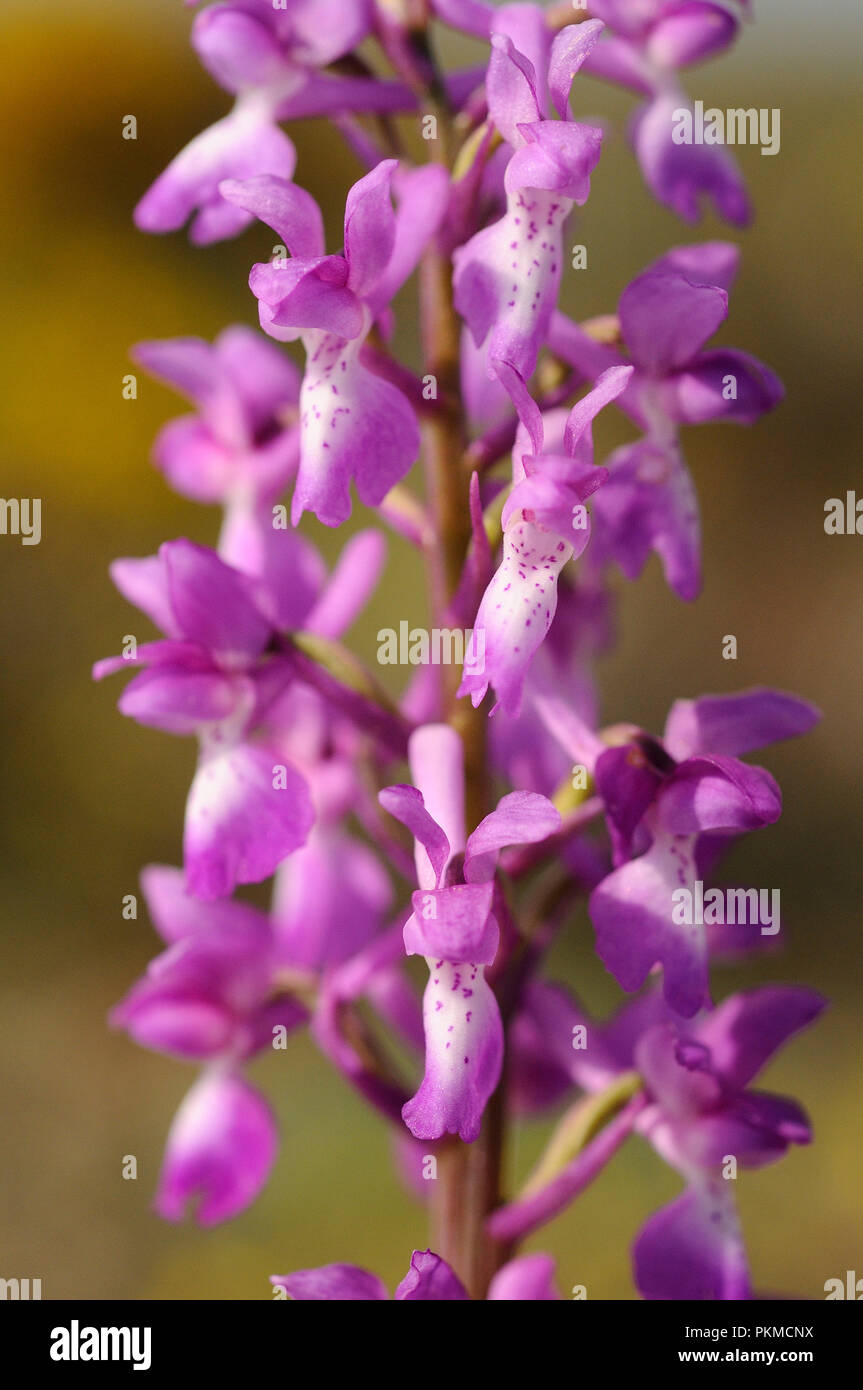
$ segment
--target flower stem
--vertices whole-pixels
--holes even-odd
[[[453,602],[458,591],[471,539],[469,496],[470,474],[463,462],[467,442],[460,392],[459,355],[460,324],[453,304],[451,261],[433,248],[427,252],[420,267],[420,293],[424,370],[436,379],[438,409],[423,420],[427,493],[434,520],[434,546],[428,551],[431,606],[436,622],[446,625],[453,617]],[[474,1298],[484,1298],[491,1277],[506,1257],[504,1248],[486,1234],[486,1216],[501,1202],[500,1180],[504,1135],[503,1086],[499,1086],[487,1107],[480,1137],[470,1145],[453,1138],[441,1146],[432,1205],[433,1248],[452,1265]],[[474,827],[489,812],[485,738],[485,714],[466,699],[455,699],[461,672],[452,666],[443,668],[443,707],[445,716],[461,736],[464,747],[467,824]]]

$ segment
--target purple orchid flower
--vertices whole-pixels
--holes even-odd
[[[573,206],[587,202],[591,175],[600,157],[601,131],[573,121],[568,103],[572,80],[598,38],[603,25],[592,22],[565,28],[552,41],[541,12],[533,6],[510,6],[499,11],[492,36],[492,53],[486,82],[490,119],[513,150],[503,177],[508,209],[501,220],[482,230],[454,252],[454,299],[478,346],[488,341],[488,361],[503,360],[526,380],[531,376],[557,300],[563,263],[563,228]],[[563,120],[551,120],[551,101]]]
[[[692,107],[678,80],[678,71],[724,52],[735,41],[739,26],[736,15],[724,5],[707,0],[591,0],[590,11],[602,40],[592,42],[584,60],[584,71],[632,90],[646,100],[633,121],[632,140],[642,173],[653,196],[689,223],[699,220],[701,200],[711,200],[722,217],[736,225],[746,225],[751,215],[749,200],[737,165],[725,149],[714,145],[677,144],[673,136],[678,112]],[[483,0],[434,0],[434,11],[447,25],[484,39],[513,25],[541,34],[544,18],[540,6],[514,4],[498,7]],[[587,22],[570,28],[586,29]]]
[[[652,264],[625,289],[619,308],[620,331],[627,353],[594,341],[579,327],[557,314],[550,333],[554,351],[593,379],[612,366],[631,361],[636,371],[617,404],[646,432],[642,439],[619,449],[608,459],[609,479],[595,507],[597,542],[632,580],[640,574],[652,549],[660,556],[669,585],[685,600],[694,600],[701,586],[699,514],[695,491],[679,446],[679,426],[720,420],[749,424],[783,400],[783,388],[773,373],[756,358],[734,349],[704,347],[728,314],[728,290],[738,267],[739,252],[731,243],[713,242],[676,248]]]
[[[738,1166],[757,1168],[781,1158],[791,1145],[811,1142],[810,1126],[799,1105],[785,1098],[749,1089],[749,1083],[782,1045],[817,1018],[827,1002],[814,991],[790,986],[769,986],[733,996],[689,1023],[672,1014],[655,988],[625,1006],[606,1025],[593,1023],[561,986],[532,984],[523,1011],[546,1054],[546,1067],[567,1076],[590,1095],[601,1092],[625,1074],[638,1072],[645,1090],[549,1183],[493,1215],[490,1227],[501,1240],[524,1235],[567,1205],[597,1174],[630,1132],[640,1133],[687,1182],[686,1192],[649,1220],[635,1242],[633,1253],[638,1290],[648,1299],[746,1299],[753,1296],[730,1178]],[[587,1045],[574,1049],[573,1031],[582,1030]]]
[[[573,760],[590,770],[603,801],[617,866],[593,891],[589,903],[600,958],[626,991],[638,990],[657,963],[663,966],[665,996],[676,1013],[689,1018],[709,1002],[705,927],[675,920],[675,893],[682,888],[692,892],[701,872],[698,859],[706,837],[711,844],[777,821],[781,811],[781,793],[767,771],[744,763],[736,756],[812,729],[820,716],[812,705],[781,692],[764,689],[729,696],[677,702],[670,711],[662,741],[633,729],[621,731],[618,745],[609,747],[582,725],[561,700],[539,701],[544,716]]]
[[[139,671],[118,702],[122,714],[169,733],[198,736],[201,755],[186,805],[184,859],[190,890],[200,898],[224,897],[239,883],[262,881],[308,839],[314,816],[307,780],[296,769],[296,759],[283,757],[285,741],[281,736],[281,719],[298,699],[319,699],[310,692],[295,697],[296,673],[287,655],[275,650],[279,633],[300,628],[323,637],[336,638],[349,626],[378,580],[384,557],[382,537],[369,530],[354,535],[329,578],[315,548],[303,537],[262,523],[257,543],[250,547],[245,531],[243,556],[251,572],[241,572],[207,549],[183,540],[163,544],[157,556],[116,561],[110,571],[119,591],[162,629],[166,640],[136,645],[133,653],[97,662],[93,673],[96,680],[130,667]]]
[[[139,1044],[181,1059],[204,1063],[204,1072],[183,1101],[170,1131],[155,1202],[156,1211],[170,1221],[181,1220],[190,1201],[197,1203],[196,1220],[206,1227],[234,1217],[256,1198],[270,1174],[277,1150],[276,1122],[266,1101],[239,1073],[243,1061],[271,1042],[276,1025],[291,1032],[307,1015],[299,1002],[275,990],[277,955],[273,930],[266,916],[248,905],[227,901],[202,903],[187,892],[182,871],[153,865],[142,873],[142,886],[152,919],[168,947],[112,1013],[111,1024],[126,1030]]]
[[[370,329],[411,272],[444,212],[448,183],[444,169],[433,165],[406,175],[401,182],[404,197],[397,214],[393,211],[389,191],[398,166],[396,160],[384,160],[351,189],[346,202],[344,255],[325,256],[321,213],[310,195],[295,185],[269,177],[222,184],[224,198],[272,225],[291,253],[291,259],[254,266],[249,283],[258,299],[262,328],[281,342],[301,337],[308,357],[300,394],[301,456],[291,515],[295,525],[305,510],[310,508],[325,525],[338,526],[351,514],[349,483],[354,478],[361,501],[376,506],[416,459],[420,436],[413,409],[399,389],[364,365],[360,354]]]
[[[290,1030],[305,1019],[305,1011],[294,999],[277,997],[277,972],[284,962],[276,929],[267,916],[249,905],[224,899],[203,903],[187,891],[183,871],[153,864],[142,873],[142,886],[151,917],[167,947],[111,1015],[112,1025],[123,1028],[140,1044],[183,1060],[240,1063],[271,1042],[273,1025],[282,1024]]]
[[[416,1138],[433,1140],[453,1132],[469,1143],[478,1137],[484,1107],[499,1081],[503,1052],[503,1032],[497,1000],[485,977],[486,968],[494,963],[500,942],[500,927],[495,915],[495,872],[498,853],[505,845],[536,843],[555,831],[560,823],[559,814],[544,796],[516,792],[506,795],[465,841],[462,741],[450,726],[438,725],[417,730],[409,741],[409,759],[415,786],[392,786],[379,793],[382,806],[409,828],[414,837],[419,891],[412,896],[413,912],[403,931],[406,953],[425,955],[431,973],[423,1002],[427,1068],[420,1089],[403,1110],[404,1121]]]
[[[293,0],[288,10],[277,9],[267,0],[238,0],[208,7],[195,18],[191,40],[204,67],[236,99],[232,113],[195,137],[160,175],[135,208],[135,221],[141,230],[160,233],[178,230],[192,217],[190,239],[201,246],[236,235],[253,221],[251,213],[223,199],[218,187],[224,179],[247,179],[264,174],[290,179],[297,163],[294,145],[277,123],[282,120],[363,110],[387,112],[412,108],[416,100],[405,84],[325,73],[317,69],[349,52],[363,39],[371,23],[371,5],[365,0]]]
[[[378,1277],[358,1267],[346,1264],[334,1264],[270,1278],[272,1284],[283,1289],[289,1298],[299,1301],[381,1301],[390,1298],[386,1287]],[[554,1261],[545,1254],[530,1254],[512,1260],[501,1268],[491,1281],[487,1295],[488,1301],[543,1301],[560,1299],[554,1285]],[[412,1253],[409,1271],[396,1289],[393,1297],[397,1301],[469,1301],[470,1295],[449,1264],[430,1250]]]
[[[274,673],[284,686],[291,674],[286,664],[279,675],[276,662],[264,660],[275,629],[256,596],[253,582],[206,549],[182,540],[165,544],[154,558],[116,561],[111,572],[119,590],[162,628],[166,639],[137,646],[134,654],[101,660],[93,670],[96,680],[131,665],[139,671],[118,702],[121,711],[142,723],[175,734],[197,734],[201,752],[186,807],[184,859],[190,890],[201,899],[225,896],[237,883],[256,882],[270,875],[284,857],[305,842],[312,823],[311,803],[304,779],[253,737],[265,694],[271,697]]]
[[[169,1220],[180,1220],[190,1199],[201,1198],[197,1219],[203,1225],[216,1224],[237,1214],[254,1200],[266,1180],[276,1153],[275,1122],[265,1101],[240,1074],[239,1068],[251,1057],[308,1021],[312,990],[324,974],[361,950],[379,931],[391,894],[387,876],[372,853],[339,829],[315,829],[310,845],[301,851],[303,877],[292,875],[278,879],[271,917],[246,904],[223,899],[204,903],[187,892],[183,871],[152,865],[141,876],[150,916],[168,947],[110,1015],[113,1026],[125,1029],[138,1043],[177,1058],[204,1063],[204,1073],[180,1108],[169,1137],[155,1208]],[[350,918],[347,933],[342,926],[345,914]]]
[[[692,108],[676,76],[681,69],[726,51],[736,38],[740,21],[725,5],[706,0],[592,0],[591,12],[604,21],[608,29],[587,62],[587,71],[635,91],[648,99],[636,114],[631,137],[644,178],[654,196],[687,222],[699,221],[701,201],[712,201],[720,215],[735,225],[745,225],[751,218],[750,203],[737,165],[726,149],[717,146],[676,143],[673,133],[678,112]]]
[[[572,408],[567,418],[562,449],[554,453],[545,447],[543,419],[519,377],[500,362],[497,369],[517,402],[523,425],[513,453],[514,486],[503,508],[503,560],[482,597],[473,630],[483,635],[483,662],[467,661],[459,695],[470,694],[474,707],[479,705],[492,684],[500,703],[509,715],[519,714],[525,676],[552,623],[557,605],[557,580],[566,562],[582,553],[590,538],[589,513],[584,505],[608,475],[593,464],[592,421],[602,408],[626,388],[632,368],[613,368],[599,379],[595,388]]]
[[[207,1228],[234,1217],[250,1205],[264,1187],[276,1158],[277,1136],[272,1111],[261,1095],[233,1071],[216,1068],[206,1071],[188,1093],[176,1115],[168,1137],[162,1171],[154,1204],[156,1212],[168,1221],[181,1221],[189,1202],[197,1200],[196,1221]]]
[[[198,413],[174,420],[159,433],[154,450],[155,461],[173,487],[184,496],[200,502],[223,504],[225,517],[219,552],[223,559],[245,570],[261,570],[252,557],[259,548],[260,518],[296,474],[299,456],[298,408],[300,377],[295,365],[271,343],[242,325],[225,330],[213,345],[192,337],[138,343],[132,358],[156,378],[174,387],[194,403]]]

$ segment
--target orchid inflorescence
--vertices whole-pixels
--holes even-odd
[[[275,1118],[245,1064],[305,1025],[326,1057],[391,1127],[399,1172],[431,1209],[433,1250],[415,1251],[396,1299],[557,1299],[550,1256],[518,1253],[518,1243],[567,1207],[635,1132],[682,1176],[683,1193],[649,1220],[634,1242],[634,1281],[645,1299],[754,1298],[732,1190],[737,1166],[763,1166],[811,1135],[797,1103],[750,1087],[774,1052],[818,1015],[824,1000],[804,987],[769,985],[711,1002],[711,960],[761,946],[759,923],[682,918],[674,894],[703,885],[728,845],[781,815],[778,784],[744,755],[812,728],[819,715],[807,702],[768,688],[673,702],[661,737],[631,723],[601,727],[592,665],[609,640],[615,569],[633,581],[655,551],[674,594],[693,601],[702,583],[697,495],[681,449],[680,428],[712,420],[751,424],[782,399],[778,379],[751,355],[708,343],[725,319],[739,251],[721,240],[676,247],[643,269],[607,318],[577,324],[559,309],[569,215],[588,200],[604,133],[572,117],[571,88],[580,69],[636,93],[631,143],[650,193],[688,222],[707,204],[740,226],[750,216],[744,182],[726,149],[675,143],[671,113],[687,103],[679,72],[731,45],[749,6],[742,0],[590,0],[589,7],[455,0],[227,0],[198,10],[191,39],[204,66],[235,99],[230,114],[190,141],[137,206],[138,227],[212,243],[263,222],[280,246],[250,273],[262,331],[230,326],[211,344],[195,337],[139,343],[134,360],[193,404],[159,434],[154,460],[176,492],[224,511],[217,547],[168,540],[153,557],[116,561],[113,582],[163,633],[96,666],[97,677],[134,667],[119,708],[141,724],[198,739],[199,758],[186,805],[182,869],[151,865],[142,874],[143,895],[165,947],[112,1016],[139,1043],[202,1067],[171,1128],[155,1205],[162,1217],[218,1224],[246,1209],[268,1181],[278,1150]],[[387,554],[380,529],[354,532],[331,570],[297,524],[307,511],[329,528],[349,519],[353,493],[424,560],[434,621],[475,636],[463,671],[423,664],[394,700],[342,641],[382,576]],[[327,115],[367,170],[347,192],[341,243],[294,175],[298,157],[284,124]],[[600,960],[630,998],[609,1020],[593,1020],[566,986],[543,976],[549,949],[586,901]],[[272,1278],[277,1295],[306,1300],[389,1298],[377,1275],[340,1263]],[[501,1170],[509,1120],[563,1111],[547,1149],[522,1191],[505,1198]],[[393,356],[394,296],[418,271],[423,374]],[[486,63],[445,74],[434,53],[441,26],[485,42]],[[600,463],[594,455],[593,421],[612,407],[634,434]],[[272,878],[269,913],[234,891]],[[429,975],[421,1003],[408,957],[424,957]],[[406,1085],[395,1051],[415,1055],[419,1084]],[[404,481],[422,458],[425,490]],[[302,372],[281,345],[302,346]]]

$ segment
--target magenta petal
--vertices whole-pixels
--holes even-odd
[[[286,963],[295,968],[318,972],[338,966],[369,944],[379,930],[383,914],[391,900],[390,879],[370,848],[335,829],[315,829],[307,844],[294,852],[279,869],[273,907],[273,915],[278,945]]]
[[[122,714],[144,725],[182,736],[197,733],[204,725],[218,723],[230,717],[242,698],[240,684],[228,677],[214,673],[159,668],[142,672],[129,683],[118,701],[118,708]]]
[[[134,361],[152,375],[169,384],[199,406],[204,406],[211,398],[218,384],[218,364],[215,349],[204,340],[196,337],[179,337],[174,339],[141,341],[135,345],[131,353]]]
[[[234,325],[222,331],[215,344],[218,361],[243,404],[252,432],[270,426],[278,410],[298,401],[300,376],[295,364],[279,349],[257,332],[243,325]]]
[[[123,1028],[139,1045],[186,1060],[201,1060],[218,1057],[240,1040],[242,1024],[225,985],[220,956],[229,969],[235,966],[248,978],[251,951],[260,959],[259,942],[228,930],[213,947],[208,940],[201,951],[201,936],[190,938],[171,948],[152,962],[145,975],[112,1011],[110,1017],[112,1027]],[[233,934],[237,949],[226,950]]]
[[[515,486],[508,496],[501,516],[505,529],[515,514],[529,515],[533,521],[553,538],[563,541],[572,551],[571,558],[578,558],[589,543],[590,535],[590,520],[578,504],[589,494],[589,486],[599,487],[607,475],[600,469],[591,469],[587,479],[587,487],[583,492],[580,487],[559,481],[551,474],[556,473],[565,476],[570,470],[571,460],[545,456],[535,460],[533,465],[537,470]],[[574,464],[571,471],[577,474],[579,470]],[[575,516],[579,516],[579,525],[575,525]],[[582,480],[573,478],[573,484]]]
[[[704,0],[685,0],[684,4],[679,4],[652,27],[646,47],[646,55],[649,61],[663,68],[675,70],[719,54],[733,43],[739,26],[736,17],[720,6]]]
[[[395,1300],[412,1301],[469,1301],[469,1295],[447,1262],[429,1250],[413,1252],[409,1271],[396,1289],[394,1296]]]
[[[395,236],[390,257],[369,298],[374,313],[389,303],[414,270],[429,240],[435,235],[448,208],[451,187],[449,174],[442,165],[429,164],[413,169],[400,169],[394,181],[399,203],[395,219]]]
[[[604,750],[597,759],[594,776],[598,790],[602,796],[608,818],[627,846],[630,842],[635,830],[654,799],[664,776],[647,758],[637,744],[624,744]]]
[[[597,165],[601,153],[602,132],[599,128],[572,122],[540,121],[520,126],[523,143],[510,160],[505,175],[505,188],[510,195],[520,190],[531,190],[535,196],[540,190],[556,194],[565,200],[567,214],[572,203],[581,206],[587,201],[590,191],[590,177]],[[542,216],[550,218],[557,210],[553,205],[548,209],[540,202],[539,210]],[[551,227],[553,223],[549,219],[544,225]]]
[[[732,1108],[746,1124],[768,1135],[773,1134],[784,1148],[793,1143],[804,1145],[812,1142],[812,1127],[806,1113],[796,1100],[770,1093],[747,1091]],[[748,1155],[741,1152],[741,1160],[752,1165],[756,1160],[751,1148]]]
[[[203,900],[225,896],[239,883],[258,882],[270,876],[285,857],[305,842],[313,821],[312,804],[305,781],[293,768],[282,765],[274,751],[242,743],[222,750],[217,746],[203,754],[187,799],[184,839],[184,860],[189,890]]]
[[[778,690],[761,687],[728,696],[704,696],[694,700],[678,700],[671,706],[662,740],[673,758],[683,759],[701,754],[715,754],[736,757],[762,748],[774,742],[803,735],[815,726],[821,718],[820,711],[807,701]]]
[[[500,383],[506,390],[519,415],[519,430],[514,451],[514,471],[517,455],[522,478],[524,475],[524,456],[528,454],[537,455],[542,454],[544,437],[544,422],[539,407],[533,399],[523,378],[509,361],[493,358],[490,364]],[[514,473],[514,481],[518,481],[518,475]]]
[[[589,431],[592,423],[605,405],[617,399],[628,385],[633,375],[634,367],[621,365],[611,367],[602,372],[593,388],[572,407],[567,418],[564,439],[567,452],[572,455],[585,438],[589,439]]]
[[[557,1039],[547,1036],[544,1025],[545,1020],[537,1018],[535,1012],[523,1007],[511,1020],[508,1032],[508,1095],[513,1114],[519,1117],[545,1114],[569,1096],[575,1073],[570,1069],[568,1056],[559,1057],[554,1045],[562,1040],[561,1053],[567,1048],[572,1054],[572,1026]]]
[[[516,791],[503,796],[494,811],[488,814],[468,838],[464,865],[465,877],[470,884],[484,884],[493,880],[499,851],[506,846],[540,842],[561,828],[561,818],[559,812],[545,796],[533,792]]]
[[[709,1048],[714,1065],[730,1089],[740,1089],[753,1079],[770,1058],[790,1037],[813,1021],[826,1006],[826,1000],[815,991],[791,986],[768,986],[729,997],[708,1014],[698,1027],[698,1036]]]
[[[296,154],[292,141],[264,114],[239,106],[230,115],[201,133],[177,156],[139,202],[135,210],[135,223],[143,231],[164,232],[179,229],[196,212],[191,234],[193,242],[206,243],[236,235],[252,222],[250,213],[224,199],[219,187],[227,178],[243,180],[262,173],[289,178],[295,168]]]
[[[495,1275],[490,1284],[487,1297],[489,1301],[544,1301],[559,1300],[560,1296],[554,1285],[555,1262],[550,1256],[538,1253],[519,1256],[507,1264]]]
[[[492,48],[486,80],[486,87],[490,116],[501,135],[510,145],[517,146],[522,142],[518,129],[519,125],[540,120],[547,114],[542,106],[537,74],[532,62],[516,48],[511,39],[503,34],[494,34],[492,38]]]
[[[207,425],[196,416],[184,416],[170,422],[159,432],[154,449],[154,460],[172,487],[181,494],[199,502],[210,503],[222,501],[235,480],[238,458],[236,451],[219,442]]]
[[[715,286],[693,284],[681,276],[649,270],[632,282],[622,294],[619,309],[622,332],[633,358],[644,371],[654,376],[661,376],[688,363],[728,315],[727,292]]]
[[[557,309],[552,316],[548,336],[548,346],[557,355],[587,377],[598,379],[602,373],[612,367],[628,365],[621,351],[598,342],[587,334],[580,325],[574,322]],[[620,406],[628,411],[635,405],[631,398],[633,393],[625,393]]]
[[[535,706],[544,726],[574,763],[582,763],[592,772],[607,746],[576,712],[566,700],[552,695],[540,695],[535,700]]]
[[[145,1005],[134,1000],[128,1001],[113,1011],[111,1018],[112,1026],[122,1027],[137,1044],[182,1060],[199,1061],[217,1057],[226,1051],[234,1036],[235,1024],[229,1013],[212,1001],[164,998]]]
[[[279,101],[276,114],[280,122],[322,115],[331,116],[364,112],[414,112],[416,108],[416,95],[405,82],[383,80],[379,77],[352,77],[306,70],[303,83]]]
[[[316,202],[308,192],[297,184],[288,181],[289,177],[277,177],[264,173],[254,177],[230,179],[220,189],[221,196],[233,206],[264,222],[278,234],[292,256],[302,259],[313,259],[324,255],[324,236],[322,215]]]
[[[652,549],[659,555],[667,581],[672,589],[687,602],[696,598],[701,586],[700,549],[700,522],[697,497],[691,477],[677,449],[660,448],[647,439],[617,449],[608,461],[609,478],[597,493],[593,509],[594,530],[600,543],[607,546],[628,579],[638,577]]]
[[[658,835],[647,853],[615,870],[591,894],[589,912],[597,933],[597,951],[604,964],[628,993],[641,987],[656,962],[663,963],[665,996],[672,1008],[685,1017],[691,1017],[708,1002],[707,950],[703,927],[679,925],[673,921],[673,892],[681,887],[691,889],[696,877],[691,838]]]
[[[342,257],[331,256],[312,260],[281,260],[254,266],[249,279],[250,287],[258,299],[262,326],[269,335],[280,339],[289,337],[283,330],[302,330],[317,329],[341,339],[355,339],[363,330],[364,316],[361,303],[345,282],[347,266]]]
[[[740,351],[720,349],[702,353],[685,369],[674,374],[667,380],[663,394],[663,406],[670,418],[681,424],[695,424],[715,420],[726,420],[742,424],[751,424],[781,402],[784,396],[784,388],[774,373],[754,357]]]
[[[669,1023],[660,1023],[647,1028],[636,1044],[633,1061],[643,1078],[650,1096],[659,1103],[665,1116],[676,1118],[690,1118],[717,1106],[722,1096],[722,1084],[712,1067],[712,1059],[706,1046],[688,1041],[682,1044],[675,1026]]]
[[[185,540],[164,543],[159,553],[165,564],[170,602],[180,634],[188,640],[199,644],[227,665],[241,664],[260,654],[270,638],[270,625],[255,603],[249,579],[224,563],[213,551]]]
[[[751,1295],[746,1257],[730,1184],[719,1181],[687,1192],[649,1219],[636,1241],[633,1252],[636,1282],[643,1298],[656,1300],[748,1300]]]
[[[483,1111],[500,1078],[503,1056],[503,1028],[496,997],[486,981],[482,965],[454,963],[430,960],[430,976],[424,997],[423,1015],[426,1045],[425,1075],[417,1094],[404,1106],[402,1114],[407,1127],[417,1139],[437,1139],[448,1133],[457,1133],[464,1142],[473,1142],[479,1133]]]
[[[274,1285],[284,1288],[292,1299],[299,1301],[379,1301],[388,1299],[386,1287],[378,1277],[356,1266],[336,1263],[318,1268],[298,1271],[284,1276],[272,1276],[270,1282]]]
[[[290,37],[291,49],[298,59],[315,66],[324,66],[357,48],[372,27],[374,12],[370,0],[291,0],[288,14],[283,21]]]
[[[719,215],[735,225],[742,226],[750,221],[751,209],[745,186],[736,164],[726,148],[715,146],[675,144],[672,136],[677,112],[688,104],[678,93],[658,95],[641,113],[634,134],[634,144],[643,175],[654,196],[688,222],[696,223],[701,215],[701,201],[713,201]]]
[[[382,161],[368,174],[352,186],[347,195],[344,225],[345,257],[349,266],[348,285],[360,298],[366,296],[380,280],[393,252],[396,232],[396,220],[391,200],[390,185],[399,161],[389,159]]]
[[[614,83],[648,98],[653,95],[653,77],[642,56],[634,45],[623,38],[617,37],[607,30],[600,43],[596,45],[585,61],[584,70],[589,74]],[[607,7],[593,1],[593,11],[607,23],[613,22],[607,12]]]
[[[157,555],[141,558],[125,558],[114,561],[109,570],[112,579],[119,592],[130,602],[139,608],[170,638],[179,638],[183,635],[170,601],[167,569],[162,551]]]
[[[421,889],[412,895],[413,913],[403,930],[406,953],[438,958],[455,963],[469,961],[490,964],[494,961],[499,943],[499,928],[491,913],[493,883],[483,884],[460,884],[436,890]]]
[[[691,284],[717,286],[728,291],[737,275],[740,263],[740,248],[734,243],[716,240],[674,247],[649,265],[648,271],[683,275]]]
[[[423,796],[415,787],[402,784],[381,789],[378,798],[382,807],[409,829],[416,842],[423,847],[427,856],[430,873],[421,872],[418,876],[422,887],[434,887],[439,883],[450,854],[450,845],[446,834],[425,808]]]
[[[552,99],[560,116],[564,118],[569,115],[569,102],[571,85],[574,77],[594,48],[604,28],[602,20],[589,20],[582,23],[567,26],[556,35],[552,46],[548,72],[549,88]]]
[[[591,0],[591,11],[596,13],[615,33],[636,42],[642,39],[664,10],[677,7],[682,0]]]
[[[167,1142],[165,1157],[154,1205],[157,1212],[167,1220],[180,1221],[189,1202],[197,1200],[196,1221],[203,1226],[211,1226],[235,1216],[251,1204],[267,1180],[277,1153],[277,1132],[271,1111],[258,1092],[234,1075],[217,1073],[207,1074],[193,1086],[177,1112]]]
[[[237,8],[221,5],[203,11],[196,17],[192,30],[192,44],[205,68],[223,88],[232,93],[272,83],[285,75],[286,61],[276,38],[265,25]]]
[[[249,932],[256,930],[260,931],[268,925],[266,916],[247,904],[227,899],[203,903],[187,891],[184,872],[180,869],[164,865],[152,864],[142,870],[140,880],[150,919],[164,941],[170,944],[201,931],[245,930]]]
[[[775,822],[780,816],[782,807],[781,792],[774,778],[766,770],[743,763],[736,759],[716,756],[700,756],[679,764],[659,793],[658,800],[664,825],[680,835],[691,835],[699,831],[722,830],[752,830]]]
[[[309,616],[318,601],[326,579],[326,566],[313,544],[297,531],[275,527],[270,505],[248,506],[238,502],[228,508],[219,541],[220,554],[255,580],[253,590],[256,604],[275,629],[290,630],[306,627]]]
[[[752,1168],[764,1167],[782,1157],[791,1143],[808,1144],[812,1139],[811,1128],[805,1113],[797,1103],[783,1097],[754,1092],[747,1092],[733,1100],[717,1113],[703,1116],[684,1140],[682,1148],[687,1158],[705,1172],[713,1173],[721,1171],[726,1156],[733,1155],[741,1166]]]
[[[168,639],[144,643],[138,646],[135,652],[102,659],[94,664],[92,671],[93,679],[97,681],[120,671],[139,670],[146,667],[168,668],[175,672],[212,674],[214,662],[198,644]],[[238,692],[244,690],[242,677],[234,677]]]
[[[432,9],[439,20],[457,30],[482,38],[488,38],[499,11],[496,5],[479,0],[433,0]]]

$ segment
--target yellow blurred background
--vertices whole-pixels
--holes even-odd
[[[183,407],[142,375],[136,402],[121,398],[129,345],[140,338],[215,334],[229,322],[255,321],[247,268],[272,249],[260,227],[229,244],[195,251],[181,235],[152,239],[134,231],[132,205],[185,140],[226,111],[229,100],[201,70],[187,43],[190,14],[177,0],[3,3],[0,148],[5,214],[0,222],[2,495],[43,498],[42,544],[28,548],[2,536],[2,956],[1,1276],[42,1278],[44,1298],[269,1298],[268,1274],[339,1259],[368,1265],[394,1285],[426,1238],[425,1216],[390,1173],[388,1136],[302,1037],[253,1068],[279,1111],[283,1151],[266,1193],[246,1215],[212,1232],[166,1225],[148,1211],[168,1125],[194,1070],[144,1052],[106,1027],[106,1014],[157,949],[147,918],[124,922],[119,905],[145,862],[177,862],[193,744],[139,728],[115,712],[118,684],[91,685],[90,662],[116,650],[132,619],[105,572],[115,555],[146,555],[171,536],[214,542],[217,514],[173,496],[147,460],[156,429]],[[856,66],[863,22],[837,0],[819,4],[817,33],[786,3],[756,4],[761,20],[729,57],[688,76],[689,91],[715,105],[781,107],[783,148],[775,159],[746,148],[740,157],[758,208],[723,339],[770,362],[788,387],[787,404],[752,430],[712,427],[689,431],[685,442],[703,506],[706,585],[699,603],[686,608],[667,591],[653,562],[642,583],[622,590],[619,649],[601,666],[605,716],[659,729],[672,698],[765,683],[796,691],[821,705],[825,722],[810,738],[763,755],[786,795],[782,822],[741,845],[727,865],[730,879],[781,888],[787,947],[781,956],[717,975],[717,994],[773,977],[810,984],[831,995],[831,1011],[774,1063],[761,1084],[799,1096],[814,1118],[816,1145],[738,1183],[756,1286],[819,1299],[825,1279],[863,1268],[860,1165],[863,1094],[860,831],[863,538],[824,535],[824,501],[862,485],[858,421],[863,265],[858,164],[863,141],[863,99]],[[623,284],[669,245],[728,233],[710,219],[693,234],[648,199],[623,136],[630,100],[588,79],[578,79],[577,114],[610,118],[605,152],[575,239],[588,245],[590,270],[569,276],[564,305],[580,318],[611,310]],[[558,1256],[561,1289],[583,1282],[590,1298],[633,1298],[628,1245],[644,1220],[680,1183],[635,1140],[571,1212],[533,1242]],[[299,150],[298,177],[322,203],[336,250],[345,188],[360,172],[336,134],[312,121],[291,129]],[[391,546],[389,576],[354,633],[359,652],[373,660],[376,630],[419,615],[421,599],[405,547]],[[610,1009],[619,995],[593,957],[590,923],[580,909],[555,964],[596,1011]],[[545,1127],[530,1124],[516,1134],[510,1163],[520,1172],[540,1148]],[[400,339],[410,351],[415,334],[406,297]],[[737,635],[739,660],[722,661],[722,637]],[[125,1154],[138,1156],[138,1181],[120,1177]],[[310,531],[330,556],[337,539],[313,523]],[[121,138],[124,115],[137,116],[138,141]]]

